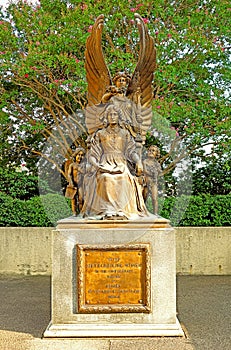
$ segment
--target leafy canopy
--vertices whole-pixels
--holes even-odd
[[[142,16],[155,40],[158,56],[158,62],[154,80],[153,123],[147,142],[158,144],[162,151],[162,162],[166,173],[171,172],[182,159],[188,156],[200,157],[205,155],[203,145],[212,144],[213,151],[222,155],[229,153],[230,123],[230,21],[231,7],[229,1],[200,1],[196,0],[148,1],[89,0],[84,2],[77,0],[43,0],[36,2],[20,1],[10,1],[8,6],[0,11],[0,49],[1,101],[0,124],[2,135],[0,162],[4,165],[11,163],[17,163],[23,158],[32,166],[40,155],[60,169],[60,158],[56,159],[48,152],[44,152],[44,144],[51,144],[63,159],[68,158],[71,152],[71,146],[85,145],[86,133],[83,114],[79,113],[86,105],[86,85],[84,65],[85,43],[95,19],[102,12],[105,16],[103,46],[108,66],[112,74],[119,70],[128,69],[132,72],[137,61],[138,45],[138,34],[134,22],[134,11]]]

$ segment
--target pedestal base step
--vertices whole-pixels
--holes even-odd
[[[178,320],[177,319],[175,324],[88,324],[54,324],[50,323],[43,336],[52,338],[59,337],[63,338],[68,337],[109,337],[130,337],[161,336],[184,336],[184,333]]]

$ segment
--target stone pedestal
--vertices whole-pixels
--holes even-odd
[[[148,219],[136,221],[110,221],[84,220],[73,218],[68,218],[59,222],[57,228],[53,233],[52,298],[52,319],[43,337],[117,337],[140,336],[183,336],[183,332],[176,316],[176,282],[175,259],[175,232],[166,219],[160,218],[153,220]]]

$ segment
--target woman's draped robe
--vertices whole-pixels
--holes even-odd
[[[129,219],[135,219],[141,216],[149,216],[145,206],[142,194],[142,189],[136,177],[131,174],[128,167],[128,160],[134,161],[134,156],[136,153],[136,147],[135,142],[128,131],[117,126],[115,129],[108,127],[105,129],[99,130],[93,138],[90,150],[90,158],[94,158],[100,165],[94,175],[86,175],[85,182],[85,193],[84,206],[81,213],[86,216],[90,215],[111,216],[124,216]]]

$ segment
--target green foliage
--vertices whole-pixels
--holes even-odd
[[[231,159],[226,159],[215,156],[212,157],[207,157],[206,162],[204,166],[200,168],[195,170],[193,174],[193,194],[198,195],[196,194],[205,193],[215,195],[219,194],[222,195],[231,194]]]
[[[0,8],[0,130],[2,138],[0,144],[0,164],[3,169],[20,164],[23,158],[28,166],[36,175],[35,166],[40,156],[45,159],[40,168],[44,179],[59,185],[59,173],[56,177],[55,168],[61,171],[62,162],[67,158],[70,147],[84,146],[87,137],[83,113],[76,112],[85,108],[87,101],[84,62],[84,55],[86,40],[97,16],[102,13],[106,16],[103,37],[103,48],[109,69],[112,75],[118,70],[128,69],[132,73],[137,62],[138,50],[138,31],[134,21],[134,11],[143,17],[154,40],[157,51],[157,65],[154,82],[153,115],[153,123],[147,139],[147,145],[156,144],[161,148],[161,161],[166,181],[169,185],[167,193],[175,193],[177,184],[173,174],[175,167],[184,159],[191,157],[196,161],[205,159],[205,145],[212,145],[212,152],[217,155],[219,161],[207,162],[205,167],[195,171],[193,188],[194,194],[205,193],[227,195],[214,197],[203,195],[192,197],[188,207],[188,197],[165,199],[161,213],[165,217],[171,217],[173,224],[179,222],[179,213],[187,207],[179,225],[229,225],[230,185],[230,164],[225,160],[230,158],[230,132],[231,128],[230,109],[230,15],[231,7],[227,0],[220,1],[174,0],[170,2],[161,0],[139,2],[135,0],[128,1],[100,0],[95,1],[65,0],[42,0],[38,3],[21,0],[11,1],[4,11]],[[38,199],[37,178],[20,173],[16,174],[7,170],[0,170],[1,225],[24,226],[45,226],[53,224],[57,219],[70,215],[63,197],[49,195]],[[47,191],[47,185],[41,181],[39,187]]]
[[[201,195],[199,196],[183,196],[180,198],[170,197],[160,200],[161,216],[171,220],[173,226],[231,226],[231,195],[222,196],[222,195],[213,196],[207,195]],[[38,197],[34,197],[26,201],[15,199],[1,192],[0,193],[0,209],[1,213],[0,222],[0,226],[36,227],[44,227],[55,226],[58,220],[71,216],[71,212],[68,200],[61,195],[49,194]],[[184,213],[179,222],[179,216],[182,212]]]
[[[15,199],[1,192],[0,193],[0,209],[1,213],[0,222],[0,226],[4,226],[35,227],[44,227],[55,226],[57,221],[71,215],[71,211],[68,205],[64,206],[63,203],[64,198],[60,195],[49,194],[39,197],[34,197],[26,201]],[[49,207],[49,211],[43,205],[44,201]]]
[[[189,199],[187,196],[183,196],[180,200],[174,197],[169,197],[164,200],[163,206],[160,214],[164,217],[171,220],[172,225],[183,226],[231,226],[231,195],[199,195],[197,196],[190,196],[190,201],[188,205],[184,207],[184,203],[187,203]],[[178,222],[177,213],[182,211],[182,207],[184,209],[184,213],[181,220]]]
[[[31,198],[40,194],[44,194],[51,191],[45,181],[40,180],[38,189],[38,177],[32,175],[28,175],[23,172],[18,172],[6,168],[4,169],[0,169],[0,192],[4,193],[9,196],[13,198],[23,200],[27,200]]]
[[[46,215],[50,222],[54,225],[56,225],[57,221],[64,218],[71,216],[72,214],[70,207],[70,200],[61,195],[57,194],[47,194],[45,195],[40,196],[40,199],[36,198],[31,199],[32,206],[33,206],[33,202],[34,200],[36,205],[37,203],[38,211],[41,205],[42,205],[46,214]]]
[[[41,0],[39,4],[31,4],[27,1],[17,0],[11,2],[4,12],[0,10],[0,51],[1,101],[0,126],[4,139],[0,147],[0,160],[2,164],[19,162],[23,158],[32,165],[43,153],[44,143],[49,142],[52,130],[57,129],[57,125],[74,115],[77,110],[86,107],[86,83],[84,65],[84,55],[86,40],[96,17],[103,12],[105,16],[105,25],[103,37],[103,47],[109,68],[112,74],[125,68],[133,72],[139,48],[137,44],[138,32],[134,22],[134,12],[138,12],[144,19],[155,42],[158,60],[154,84],[153,110],[156,114],[151,132],[157,131],[157,140],[163,135],[167,138],[171,132],[170,151],[166,149],[162,162],[167,171],[173,171],[170,162],[174,164],[190,154],[200,157],[204,152],[202,146],[213,142],[213,152],[228,153],[231,126],[229,117],[230,95],[226,93],[230,87],[230,4],[227,0],[201,2],[196,0],[148,1],[141,2],[133,0],[129,1],[100,0],[96,1],[89,0],[84,2],[77,0]],[[60,130],[59,152],[64,159],[67,152],[68,144],[83,144],[86,137],[86,130],[79,117],[75,118],[69,132],[70,143],[65,141],[65,135]],[[162,119],[170,121],[163,128]],[[175,148],[184,142],[184,148]]]

